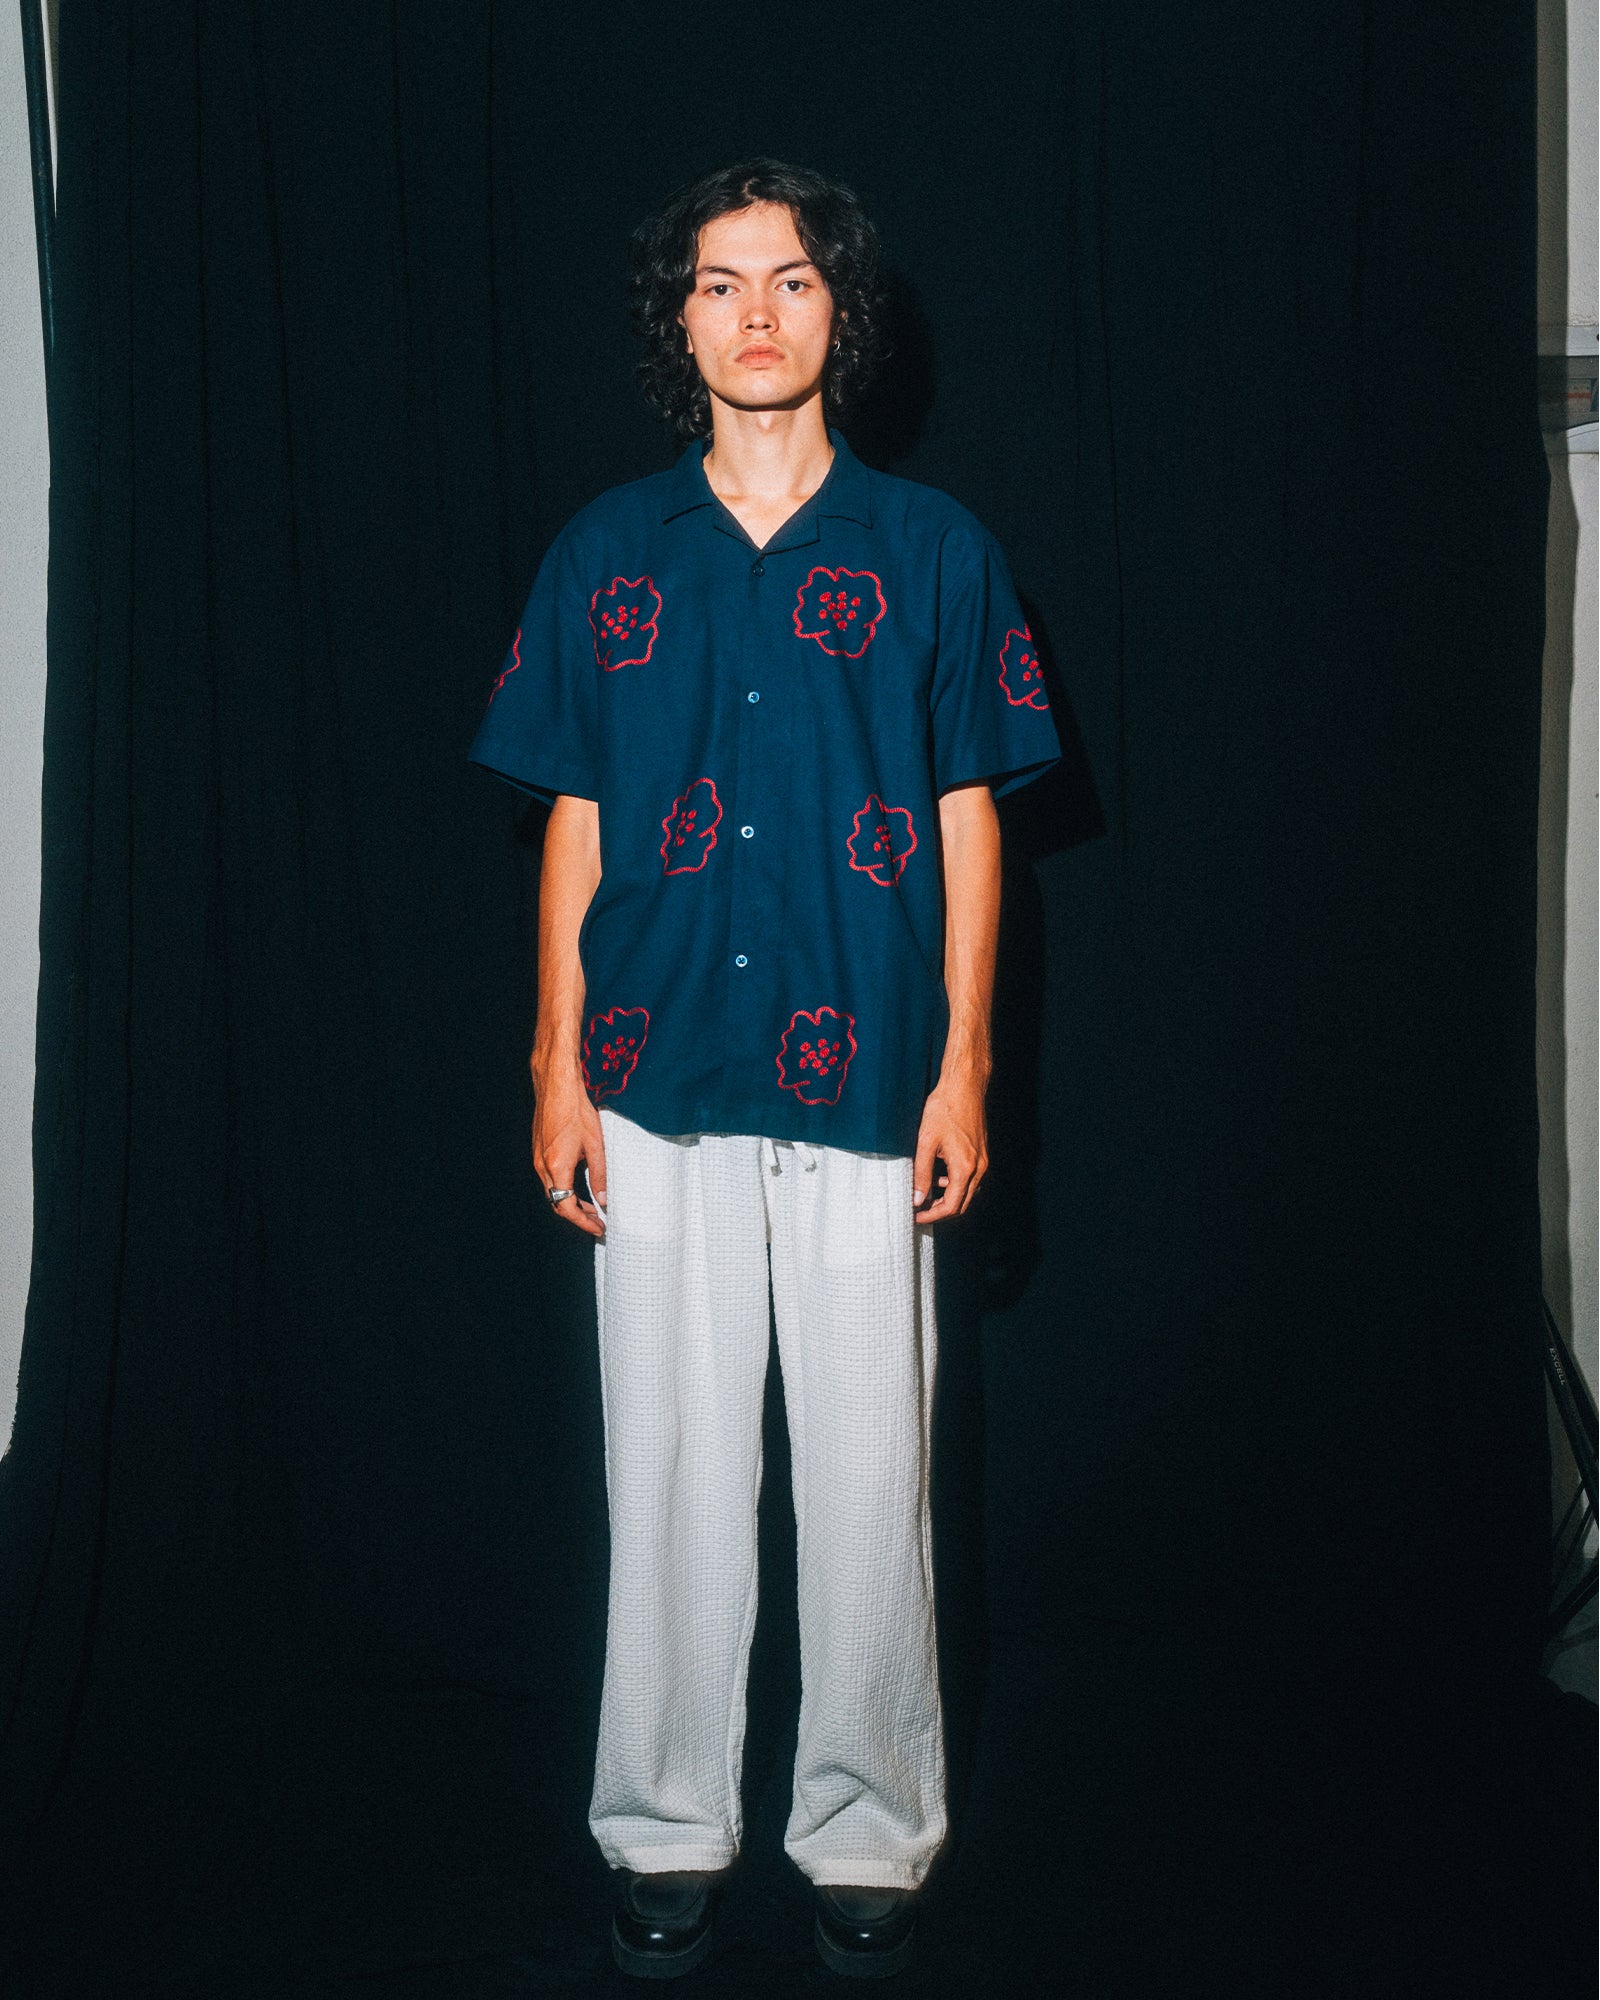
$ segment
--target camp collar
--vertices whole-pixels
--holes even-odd
[[[834,451],[834,460],[821,486],[807,499],[767,546],[769,550],[788,541],[791,529],[801,527],[803,517],[836,516],[850,519],[865,527],[872,527],[870,474],[838,431],[829,426],[828,436]],[[683,451],[668,475],[661,516],[664,522],[698,507],[712,506],[721,514],[727,511],[710,486],[702,465],[707,443],[696,438]]]

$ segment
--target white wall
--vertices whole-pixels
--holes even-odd
[[[1552,452],[1541,796],[1538,1060],[1540,1073],[1541,1173],[1546,1293],[1592,1387],[1597,1381],[1596,1159],[1600,934],[1597,930],[1596,744],[1597,728],[1597,462],[1591,426],[1582,450]],[[1596,0],[1539,0],[1539,343],[1547,352],[1594,350],[1597,311]]]
[[[1538,142],[1539,206],[1539,319],[1542,327],[1595,326],[1597,283],[1596,179],[1597,127],[1596,78],[1596,0],[1538,0],[1539,123]]]
[[[44,369],[19,6],[0,4],[0,442],[0,771],[0,1447],[10,1435],[31,1249],[31,1119],[38,950],[41,749],[45,669],[45,610],[49,465],[45,415]]]
[[[1596,1382],[1597,1274],[1597,1101],[1600,1097],[1596,1042],[1600,987],[1597,983],[1597,711],[1597,459],[1593,450],[1569,455],[1552,453],[1540,818],[1538,1032],[1541,1135],[1540,1172],[1546,1295],[1592,1387]]]
[[[1540,801],[1537,1059],[1539,1069],[1541,1198],[1546,1296],[1592,1388],[1597,1381],[1596,1174],[1597,1076],[1597,782],[1597,462],[1593,424],[1552,449]],[[1552,354],[1596,352],[1597,0],[1539,0],[1539,240],[1538,307],[1541,351]],[[1558,1685],[1595,1699],[1597,1679],[1596,1617],[1592,1602],[1546,1651],[1545,1670]],[[1558,1519],[1577,1487],[1576,1467],[1553,1422],[1553,1516]],[[1563,1586],[1577,1581],[1570,1565]]]

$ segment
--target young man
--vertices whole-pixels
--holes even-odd
[[[619,1878],[612,1950],[623,1969],[652,1977],[690,1970],[708,1953],[721,1880],[738,1851],[747,1660],[756,1607],[756,1524],[770,1284],[791,1434],[803,1689],[786,1851],[815,1886],[817,1948],[835,1971],[889,1973],[908,1961],[918,1890],[947,1831],[927,1498],[935,1347],[933,1227],[968,1208],[986,1170],[985,1097],[1001,864],[995,802],[1060,757],[1036,651],[996,543],[964,508],[935,490],[866,470],[829,421],[866,382],[879,348],[875,234],[853,194],[813,173],[761,159],[710,176],[673,196],[636,234],[634,286],[646,392],[689,444],[672,470],[606,491],[569,522],[544,558],[470,755],[550,805],[541,876],[533,1161],[558,1216],[594,1239],[611,1554],[607,1648],[590,1827]]]

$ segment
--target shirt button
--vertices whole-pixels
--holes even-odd
[[[740,830],[742,836],[746,838],[752,837],[754,831],[753,827],[749,825],[744,825]]]
[[[735,964],[740,967],[745,967],[748,963],[746,955],[740,954],[736,956]]]
[[[753,703],[758,702],[760,698],[758,691],[750,691],[747,696],[748,702]]]
[[[751,574],[757,577],[764,575],[764,562],[758,560],[752,565]]]

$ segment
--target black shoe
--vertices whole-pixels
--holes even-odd
[[[831,1885],[815,1886],[815,1944],[823,1961],[832,1971],[848,1976],[885,1976],[902,1971],[911,1960],[917,1913],[917,1893],[908,1889]]]
[[[620,1870],[612,1928],[612,1952],[617,1966],[626,1973],[644,1978],[671,1978],[690,1972],[709,1956],[714,1940],[714,1923],[722,1880],[721,1874],[690,1871],[647,1873]]]

